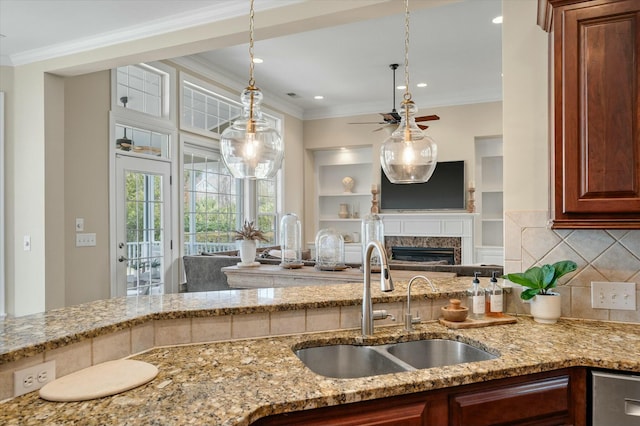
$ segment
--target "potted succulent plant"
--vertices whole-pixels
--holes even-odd
[[[521,273],[514,273],[506,274],[502,277],[527,288],[520,294],[520,298],[526,301],[530,301],[531,307],[531,313],[536,322],[545,323],[554,323],[560,318],[561,312],[561,299],[559,293],[551,290],[557,286],[559,278],[577,269],[577,264],[569,260],[564,260],[555,263],[532,267]]]
[[[257,249],[257,242],[258,240],[266,242],[267,240],[262,231],[255,227],[253,221],[245,220],[243,227],[239,230],[235,231],[235,239],[240,241],[239,244],[239,252],[241,259],[241,264],[245,266],[253,265],[255,261]]]

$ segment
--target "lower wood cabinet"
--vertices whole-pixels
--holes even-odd
[[[361,402],[276,415],[263,418],[253,424],[258,425],[377,425],[412,426],[417,425],[470,426],[497,425],[585,425],[587,412],[586,401],[586,368],[572,368],[505,379],[493,380],[475,384]]]

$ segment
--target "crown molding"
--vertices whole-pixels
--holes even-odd
[[[248,14],[247,6],[245,3],[232,0],[192,11],[188,11],[166,18],[158,19],[145,24],[134,26],[71,41],[22,52],[10,56],[9,61],[12,66],[18,66],[78,53],[163,34],[192,27],[228,19]],[[255,7],[256,11],[263,11],[302,2],[306,0],[264,0],[259,3],[260,7]]]
[[[352,104],[335,107],[327,107],[305,110],[303,120],[309,120],[322,119],[382,113],[389,111],[389,104],[381,102],[380,103]],[[503,100],[501,91],[496,92],[489,92],[478,94],[451,96],[431,97],[428,102],[421,102],[417,101],[419,115],[420,110],[442,107],[494,102],[500,102]]]

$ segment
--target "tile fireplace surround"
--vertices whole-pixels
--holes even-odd
[[[380,214],[384,224],[385,244],[387,252],[390,253],[392,246],[427,247],[453,247],[455,251],[455,264],[473,264],[473,226],[474,214],[463,212],[458,213],[450,212],[433,213],[407,214]]]

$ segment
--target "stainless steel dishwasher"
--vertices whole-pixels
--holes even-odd
[[[640,375],[592,371],[592,426],[640,426]]]

